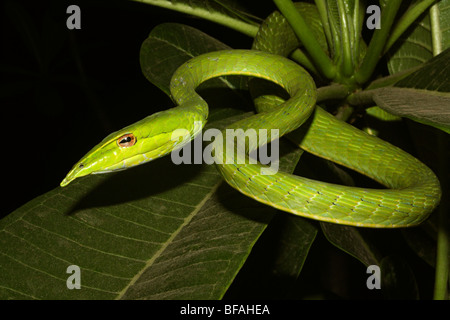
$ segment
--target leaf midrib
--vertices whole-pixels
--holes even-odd
[[[222,180],[217,183],[203,199],[195,208],[184,220],[184,221],[177,229],[168,239],[155,254],[151,257],[140,271],[136,273],[136,274],[131,280],[127,286],[123,288],[123,289],[118,295],[115,300],[121,300],[131,286],[132,287],[144,272],[151,267],[154,263],[161,255],[174,240],[177,236],[183,229],[187,225],[188,225],[198,212],[202,209],[204,205],[212,196],[217,190],[223,181]]]

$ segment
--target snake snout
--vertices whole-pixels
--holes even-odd
[[[85,168],[86,167],[84,163],[80,161],[75,165],[73,167],[60,184],[61,187],[65,187],[66,186],[71,182],[77,178],[85,175],[89,173],[83,173],[83,171]]]

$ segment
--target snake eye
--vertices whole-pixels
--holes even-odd
[[[122,136],[117,139],[117,145],[120,147],[128,147],[133,146],[136,142],[137,140],[135,136],[131,133],[130,133]]]

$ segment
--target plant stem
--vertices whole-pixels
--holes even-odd
[[[325,77],[331,80],[336,77],[336,67],[321,47],[314,35],[300,14],[296,9],[291,0],[274,0],[274,2],[287,21],[289,22],[295,33],[308,52],[315,65]]]
[[[438,218],[436,264],[434,290],[433,300],[444,300],[448,299],[448,295],[450,259],[450,231],[448,216],[450,210],[449,191],[449,185],[446,179],[449,175],[448,164],[449,159],[448,154],[448,150],[449,146],[448,141],[448,135],[442,132],[438,132],[438,154],[440,154],[438,171],[439,173],[442,191],[441,202],[437,212]]]
[[[320,74],[311,61],[309,57],[305,55],[306,54],[299,49],[296,49],[291,55],[290,57],[295,61],[297,62],[305,68],[317,75],[321,75]]]
[[[353,48],[353,52],[354,64],[358,64],[360,56],[359,49],[360,41],[362,25],[362,21],[360,13],[360,5],[359,0],[356,0],[353,15],[353,30],[354,34],[353,37],[354,41]]]
[[[350,26],[347,17],[347,15],[343,1],[344,0],[338,0],[337,3],[339,12],[340,20],[341,31],[342,41],[343,57],[342,64],[341,68],[343,76],[347,77],[353,73],[352,57],[351,50],[350,36],[349,34],[350,30]]]
[[[403,15],[395,26],[384,48],[383,54],[387,52],[391,47],[398,39],[411,25],[415,20],[436,0],[425,0],[418,2],[418,4],[411,8]]]
[[[372,74],[380,58],[387,40],[392,25],[401,3],[401,0],[392,0],[387,2],[386,6],[382,12],[381,17],[381,29],[376,29],[370,42],[367,52],[366,56],[364,58],[359,70],[356,72],[355,76],[356,80],[359,84],[363,84],[368,81]]]
[[[435,56],[439,54],[443,51],[442,42],[442,32],[440,24],[440,12],[437,3],[430,8],[430,20],[431,26],[432,44],[433,56]]]
[[[327,86],[318,88],[317,91],[317,103],[332,99],[345,99],[350,93],[350,91],[347,86],[346,86],[342,84],[334,84]]]
[[[327,9],[326,0],[315,0],[315,3],[319,13],[322,23],[324,31],[330,51],[331,52],[333,52],[333,45],[334,47],[333,39],[331,33],[331,28],[330,23],[328,17],[328,13]]]
[[[450,261],[450,248],[449,244],[450,238],[447,215],[450,209],[449,200],[449,186],[446,179],[448,175],[448,142],[447,135],[438,131],[438,151],[440,156],[439,160],[439,173],[441,177],[441,186],[443,193],[441,203],[438,209],[438,224],[437,243],[436,268],[434,290],[434,294],[433,298],[436,300],[443,300],[447,299],[448,291],[447,293],[448,286]],[[443,50],[442,43],[442,31],[440,25],[440,14],[438,4],[434,4],[430,9],[430,16],[432,40],[433,56],[440,54]]]
[[[447,293],[449,274],[449,255],[450,251],[449,243],[450,239],[449,232],[449,228],[447,219],[447,215],[449,211],[448,198],[448,186],[442,185],[443,193],[441,203],[438,209],[438,225],[437,242],[436,265],[434,291],[434,300],[443,300],[447,299]],[[439,151],[442,158],[446,157],[443,154],[449,149],[444,149],[442,146],[447,137],[446,133],[439,132]]]
[[[334,16],[333,15],[330,11],[328,11],[329,13],[328,19],[329,19],[330,28],[332,37],[333,45],[332,47],[333,49],[331,57],[333,58],[334,63],[338,64],[339,62],[342,58],[341,48],[342,48],[341,44],[341,40],[340,33],[338,29],[337,21],[336,21]],[[328,10],[330,10],[329,6],[328,4],[327,9]]]

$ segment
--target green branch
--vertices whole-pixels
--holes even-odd
[[[317,89],[317,103],[325,101],[331,99],[344,99],[349,96],[350,92],[347,86],[342,84],[332,84],[332,85],[321,87]]]
[[[441,181],[441,188],[443,192],[441,203],[438,209],[438,221],[437,244],[436,265],[434,291],[434,300],[444,300],[448,298],[448,288],[450,261],[450,228],[447,217],[450,210],[450,203],[448,199],[449,186],[445,178],[449,175],[447,150],[449,148],[447,135],[439,131],[438,136],[438,150],[440,155],[438,168],[440,176],[444,177],[444,181]],[[430,15],[433,55],[434,57],[443,51],[442,42],[442,30],[440,24],[440,13],[438,4],[434,4],[430,9]]]
[[[333,79],[336,77],[336,68],[332,61],[326,54],[313,34],[301,15],[296,9],[291,0],[273,0],[279,10],[290,24],[295,33],[308,52],[315,65],[326,78]]]
[[[303,52],[299,49],[297,48],[290,56],[291,60],[292,59],[301,65],[309,71],[317,75],[321,75],[320,74],[308,56]]]
[[[386,6],[382,12],[381,17],[381,28],[375,31],[369,45],[366,56],[364,58],[359,70],[356,72],[355,76],[356,80],[359,84],[363,84],[369,80],[380,58],[386,43],[392,25],[401,3],[401,0],[392,0],[387,2]]]
[[[330,23],[328,18],[328,14],[326,0],[315,0],[315,3],[319,13],[322,23],[327,42],[331,52],[333,51],[334,41],[333,43],[333,38],[331,34],[331,28]]]
[[[353,42],[354,40],[353,49],[353,57],[356,65],[358,64],[360,57],[360,51],[359,53],[360,47],[361,35],[362,25],[363,15],[359,13],[361,9],[360,6],[360,1],[356,0],[353,15],[353,25],[354,23],[353,32]]]
[[[448,292],[447,292],[449,276],[449,271],[450,265],[449,261],[450,247],[449,245],[450,239],[449,229],[447,215],[450,210],[447,191],[449,190],[443,185],[443,189],[444,189],[441,203],[438,209],[438,222],[437,245],[435,279],[433,300],[443,300],[447,299]],[[439,131],[439,151],[447,152],[448,145],[446,141],[448,134]],[[440,170],[440,172],[448,172],[448,170]],[[441,152],[441,158],[446,158]]]
[[[440,25],[440,11],[437,3],[430,8],[431,35],[432,37],[432,46],[433,56],[436,56],[440,54],[444,49],[442,45],[442,32],[443,32]]]
[[[341,69],[343,76],[350,76],[353,72],[352,55],[351,51],[350,34],[349,34],[351,29],[349,23],[343,0],[338,0],[337,2],[340,19],[341,33],[342,41],[343,57]]]

